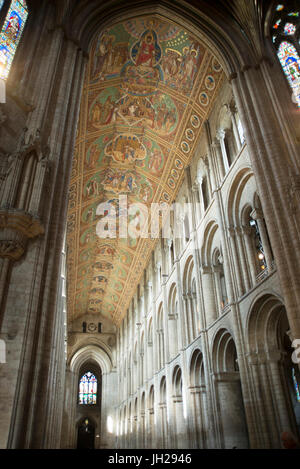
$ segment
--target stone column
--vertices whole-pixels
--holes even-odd
[[[211,154],[214,158],[215,162],[215,168],[216,176],[215,178],[217,183],[215,186],[215,191],[219,185],[220,187],[220,185],[226,174],[224,166],[222,152],[220,144],[217,138],[212,142],[211,147]]]
[[[272,389],[276,408],[278,417],[278,427],[280,432],[287,431],[297,434],[297,427],[293,423],[290,412],[293,409],[289,409],[287,403],[289,397],[283,388],[286,377],[281,373],[282,363],[284,363],[282,354],[279,350],[268,351],[268,362],[270,370],[270,375],[272,383]]]
[[[251,405],[253,409],[252,415],[254,416],[253,428],[254,427],[256,431],[249,435],[250,439],[253,443],[250,448],[265,449],[271,448],[270,436],[268,429],[268,424],[266,416],[266,409],[264,403],[264,397],[262,385],[260,381],[259,362],[259,357],[257,353],[251,353],[247,355],[249,365],[250,381],[250,388],[252,389],[251,396]]]
[[[187,342],[187,328],[184,311],[183,293],[182,288],[182,277],[180,268],[180,264],[178,261],[176,264],[176,274],[177,284],[178,306],[178,332],[179,346],[180,348],[184,348]]]
[[[230,236],[231,246],[232,246],[233,260],[235,268],[235,276],[238,295],[238,297],[241,297],[244,293],[245,289],[244,286],[242,273],[240,264],[240,260],[236,243],[236,233],[235,228],[229,226],[228,231],[228,232]]]
[[[254,287],[256,283],[256,278],[258,273],[257,270],[257,266],[256,262],[255,255],[256,254],[253,247],[253,232],[251,227],[249,226],[243,226],[242,228],[242,232],[244,237],[246,248],[248,264],[250,272],[251,280],[251,286]]]
[[[237,124],[236,117],[237,110],[235,104],[232,103],[232,104],[227,107],[228,111],[228,112],[230,115],[232,123],[234,136],[236,144],[238,151],[240,151],[242,146],[242,141],[241,143],[240,135]]]
[[[196,316],[197,312],[194,307],[194,304],[197,304],[197,298],[196,293],[191,292],[187,294],[189,306],[190,316],[190,325],[191,341],[192,341],[196,338],[197,334],[197,318]]]
[[[193,185],[192,187],[193,199],[193,208],[194,216],[196,223],[196,227],[200,222],[202,217],[202,213],[201,206],[203,206],[202,193],[202,192],[200,188],[200,181],[196,180]],[[200,200],[198,202],[197,198],[198,199]]]
[[[251,282],[248,273],[248,268],[246,260],[245,251],[243,241],[243,232],[242,228],[238,227],[235,228],[236,233],[236,237],[238,245],[239,259],[240,257],[241,263],[241,272],[242,274],[246,292],[250,290],[251,286]]]
[[[260,383],[263,390],[263,400],[265,411],[265,415],[266,421],[268,428],[268,435],[270,440],[270,444],[271,448],[280,448],[281,446],[280,439],[278,434],[276,418],[274,411],[277,412],[278,411],[274,409],[272,400],[272,390],[270,385],[269,376],[269,367],[268,360],[264,351],[260,351],[259,354],[259,371]]]
[[[189,305],[188,294],[185,293],[181,296],[183,297],[184,313],[184,323],[186,338],[186,344],[184,345],[189,345],[187,344],[191,343],[191,317]]]
[[[217,312],[215,300],[215,293],[213,281],[213,277],[212,270],[210,266],[202,266],[201,273],[202,285],[204,300],[205,313],[206,323],[206,327],[212,324],[217,318]]]
[[[166,404],[162,403],[160,404],[159,405],[159,413],[160,417],[159,418],[160,426],[159,424],[160,430],[160,434],[158,448],[162,448],[163,449],[167,448],[167,408]]]
[[[228,173],[229,169],[229,165],[227,152],[225,144],[225,138],[226,134],[225,130],[221,129],[219,129],[217,133],[217,139],[218,139],[220,143],[221,149],[222,158],[225,172],[225,176]]]
[[[215,374],[215,378],[218,404],[220,411],[219,415],[221,432],[222,448],[227,449],[231,449],[236,446],[239,449],[245,449],[249,448],[249,444],[247,432],[246,418],[245,414],[242,394],[241,389],[239,373],[235,372],[224,372]],[[235,409],[234,413],[229,409]]]

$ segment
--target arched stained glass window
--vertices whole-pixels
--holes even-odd
[[[300,25],[300,6],[298,1],[288,1],[277,5],[275,9],[275,16],[272,25],[272,39],[277,52],[277,55],[290,86],[293,92],[293,99],[300,108]]]
[[[97,379],[93,373],[89,372],[87,372],[81,377],[79,385],[79,404],[82,405],[96,405],[97,403],[97,388],[98,386]]]
[[[12,0],[0,34],[0,79],[7,80],[12,63],[12,62],[18,46],[28,15],[27,5],[25,0]]]
[[[292,370],[292,376],[295,392],[298,404],[299,402],[300,404],[300,388],[297,379],[294,367]]]

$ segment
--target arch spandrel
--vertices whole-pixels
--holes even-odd
[[[175,23],[154,15],[140,17],[112,24],[97,35],[92,43],[83,94],[71,183],[68,223],[69,267],[69,303],[68,310],[73,319],[86,313],[110,317],[118,324],[127,309],[155,245],[155,239],[101,239],[97,237],[96,228],[98,222],[97,207],[102,202],[110,202],[118,213],[118,200],[120,195],[128,197],[128,204],[139,203],[146,205],[150,214],[152,203],[170,203],[175,197],[184,174],[184,169],[189,163],[193,154],[205,120],[209,114],[225,76],[220,63],[204,42],[183,29]]]

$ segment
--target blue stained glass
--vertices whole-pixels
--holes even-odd
[[[293,367],[292,374],[292,375],[294,386],[297,399],[297,400],[300,404],[300,391],[299,384],[298,384],[294,368]]]
[[[10,7],[0,34],[0,78],[6,80],[9,74],[13,59],[23,31],[28,15],[28,9],[25,0],[12,0]]]
[[[4,4],[4,0],[0,0],[0,10],[1,10]]]
[[[90,372],[88,372],[80,379],[79,390],[79,404],[82,405],[96,405],[97,403],[97,380],[95,376]]]

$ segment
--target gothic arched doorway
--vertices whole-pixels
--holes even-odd
[[[91,420],[87,418],[82,421],[78,427],[77,449],[95,449],[95,426]]]
[[[216,394],[219,419],[218,424],[221,447],[225,449],[249,449],[249,444],[248,429],[247,425],[245,408],[241,384],[241,380],[235,343],[229,331],[225,329],[221,329],[216,336],[213,348],[214,372]]]

